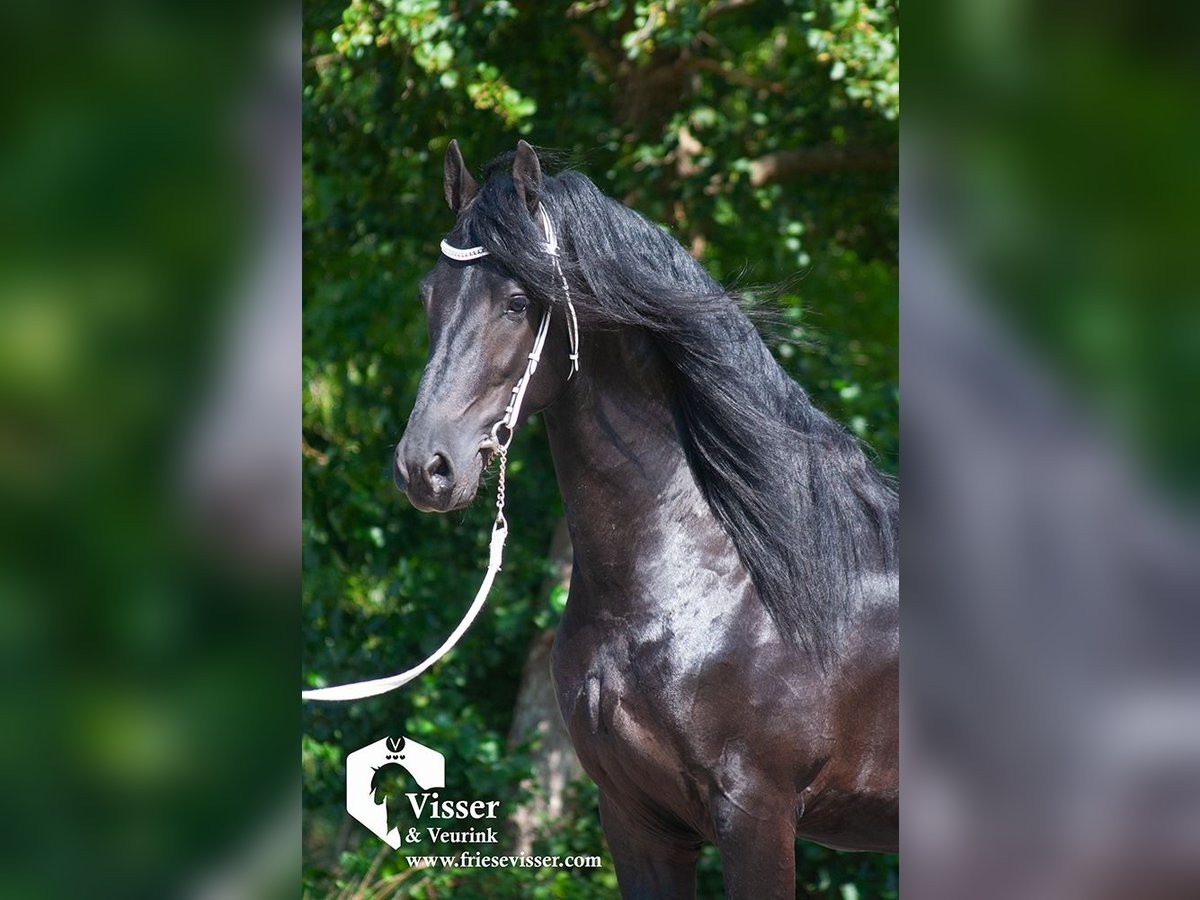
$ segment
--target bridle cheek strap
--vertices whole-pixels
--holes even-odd
[[[493,450],[499,458],[496,515],[490,542],[488,568],[475,597],[460,623],[438,649],[419,665],[394,675],[376,679],[303,691],[302,699],[320,701],[349,701],[384,694],[403,686],[425,672],[456,645],[482,609],[502,563],[508,527],[505,515],[507,452],[515,431],[527,388],[537,368],[549,329],[552,307],[548,304],[542,315],[524,373],[515,385],[503,418],[494,425],[488,438],[482,446]],[[568,378],[579,370],[579,329],[568,283],[559,264],[557,239],[550,220],[543,207],[539,206],[540,221],[546,238],[545,251],[553,257],[556,272],[562,284],[567,305],[571,368]],[[484,247],[455,248],[443,240],[440,249],[449,258],[466,263],[490,254]],[[508,432],[501,437],[501,428]]]
[[[579,330],[576,312],[571,295],[570,288],[559,261],[559,248],[556,233],[543,203],[538,205],[538,217],[545,240],[543,247],[545,253],[552,257],[556,273],[562,286],[568,314],[568,334],[570,345],[570,359],[571,365],[568,378],[579,371]],[[490,255],[490,251],[481,246],[469,248],[458,248],[442,239],[440,246],[442,254],[453,260],[461,262],[470,262]],[[543,317],[539,332],[544,328],[549,316],[549,307]],[[535,343],[535,351],[540,355],[541,345]],[[533,373],[528,369],[524,381]],[[515,424],[515,415],[509,425]],[[532,367],[536,368],[536,361]]]
[[[494,450],[503,447],[506,451],[513,437],[527,388],[538,366],[548,332],[552,309],[548,306],[543,312],[531,351],[528,355],[526,370],[512,390],[510,400],[502,419],[494,425],[489,436],[489,441],[485,446],[494,445]],[[508,433],[502,437],[499,432],[503,427]]]

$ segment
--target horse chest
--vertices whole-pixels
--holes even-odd
[[[690,768],[680,749],[687,745],[678,726],[680,709],[673,699],[679,696],[676,684],[653,652],[640,651],[620,639],[601,645],[584,638],[556,643],[554,672],[562,713],[581,763],[595,781],[605,790],[624,794],[647,791],[656,795],[661,803],[691,792],[685,772]]]

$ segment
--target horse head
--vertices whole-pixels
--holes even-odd
[[[445,156],[445,196],[457,219],[435,267],[421,280],[420,297],[426,314],[430,350],[412,413],[395,455],[394,480],[419,510],[445,512],[465,507],[475,497],[482,471],[494,451],[528,415],[548,406],[561,394],[571,370],[568,334],[565,318],[546,333],[544,353],[534,375],[529,363],[543,318],[554,299],[545,287],[546,278],[522,278],[520,247],[538,246],[545,250],[550,219],[542,208],[546,184],[534,149],[521,140],[507,170],[493,170],[480,187],[466,167],[456,141],[451,141]],[[518,415],[509,416],[517,385],[528,372]]]

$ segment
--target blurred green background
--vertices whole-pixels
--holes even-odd
[[[905,402],[903,823],[904,889],[912,896],[944,900],[1027,897],[1150,898],[1200,896],[1196,734],[1173,730],[1176,723],[1196,722],[1199,557],[1196,502],[1200,497],[1200,282],[1196,275],[1200,170],[1195,161],[1200,114],[1200,58],[1193,47],[1200,7],[1180,2],[1148,8],[1121,0],[1092,3],[982,0],[907,3],[902,193],[902,343]],[[1130,723],[1147,709],[1161,710],[1160,726]]]
[[[206,502],[230,489],[191,451],[224,429],[202,426],[199,411],[213,397],[232,316],[254,299],[241,285],[259,262],[265,220],[284,190],[266,174],[298,154],[298,113],[288,119],[299,93],[296,30],[273,8],[224,3],[165,8],[160,4],[87,5],[6,3],[0,22],[6,37],[0,154],[0,661],[0,797],[0,897],[163,897],[198,886],[232,858],[285,802],[296,781],[294,671],[296,627],[296,566],[259,551],[236,563],[219,531],[242,533],[243,550],[258,545],[238,517],[214,530]],[[280,431],[282,472],[293,453],[299,411]],[[286,369],[298,368],[299,346],[282,357]],[[283,37],[288,41],[290,62],[273,51]],[[272,170],[260,168],[255,152],[274,157]],[[295,410],[297,378],[282,402]]]
[[[427,340],[416,289],[453,219],[442,198],[442,155],[455,136],[474,170],[522,137],[588,175],[606,192],[667,227],[722,281],[775,304],[770,335],[776,354],[820,404],[862,438],[888,472],[898,469],[897,319],[898,24],[895,4],[876,2],[527,3],[397,0],[386,2],[308,2],[304,14],[304,401],[304,683],[318,685],[390,673],[424,658],[451,631],[478,586],[486,556],[490,503],[444,517],[418,514],[392,486],[390,467],[424,364]],[[561,614],[564,591],[549,588],[551,536],[562,513],[541,422],[535,418],[517,437],[510,462],[509,519],[513,526],[504,568],[487,610],[457,650],[406,690],[349,706],[307,704],[303,724],[305,886],[312,896],[607,897],[616,894],[611,862],[599,870],[407,869],[404,859],[344,814],[344,755],[386,734],[405,733],[445,753],[454,794],[502,799],[507,811],[531,798],[521,786],[540,750],[535,734],[510,734],[523,668],[538,639]],[[897,860],[800,845],[798,895],[846,899],[897,896]],[[563,814],[539,823],[535,853],[605,854],[590,782],[571,787]],[[721,896],[720,861],[711,847],[702,860],[700,896]]]
[[[1200,418],[1194,414],[1200,382],[1200,310],[1194,260],[1200,228],[1195,212],[1200,202],[1200,177],[1194,150],[1200,137],[1200,60],[1186,39],[1200,24],[1200,9],[1190,4],[1167,4],[1154,21],[1135,4],[1111,0],[1099,4],[1037,3],[1030,0],[983,0],[968,4],[928,2],[907,6],[910,42],[905,84],[908,105],[905,132],[906,197],[920,200],[926,218],[938,220],[939,248],[967,281],[975,296],[963,296],[967,306],[982,305],[1048,371],[1061,378],[1070,396],[1142,462],[1170,501],[1194,507],[1200,496]],[[912,258],[916,278],[930,263]]]

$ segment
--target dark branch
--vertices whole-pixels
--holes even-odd
[[[782,93],[786,90],[782,83],[767,81],[748,74],[739,70],[725,67],[720,61],[709,58],[693,58],[686,61],[685,66],[689,68],[696,68],[711,71],[734,84],[758,90],[763,90],[774,93]]]
[[[719,0],[702,13],[701,19],[706,22],[723,13],[735,10],[752,4],[755,0]]]
[[[797,150],[775,151],[751,162],[750,179],[753,186],[761,186],[808,174],[893,170],[897,167],[898,161],[894,152],[875,148],[849,148],[825,145]]]

